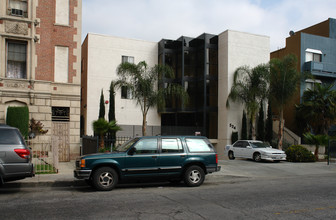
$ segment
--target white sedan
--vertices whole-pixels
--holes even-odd
[[[227,145],[225,149],[230,160],[232,160],[236,158],[234,157],[244,158],[248,158],[258,162],[262,160],[279,161],[286,160],[286,155],[284,151],[272,148],[271,146],[261,141],[251,140],[238,140],[240,141],[236,141],[233,145]]]

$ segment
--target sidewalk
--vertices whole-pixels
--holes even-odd
[[[312,175],[327,174],[336,175],[336,164],[334,163],[329,165],[325,162],[305,163],[300,163],[282,162],[278,163],[268,162],[261,162],[257,163],[251,160],[241,159],[237,159],[235,160],[219,160],[219,164],[221,167],[221,171],[213,173],[207,176],[208,179],[215,178],[223,178],[226,180],[239,177],[252,178],[267,178],[290,177],[297,177],[305,175]],[[44,186],[55,187],[63,187],[80,186],[85,185],[85,182],[81,180],[77,180],[73,175],[73,171],[75,168],[75,160],[70,162],[63,162],[59,163],[59,173],[55,174],[39,174],[34,177],[21,180],[15,182],[28,187]]]
[[[35,177],[30,178],[26,178],[22,180],[14,181],[20,183],[26,186],[57,186],[61,187],[79,185],[77,184],[82,184],[83,181],[78,180],[74,178],[73,172],[75,168],[75,161],[72,161],[68,162],[60,162],[59,165],[59,172],[56,174],[36,174]]]

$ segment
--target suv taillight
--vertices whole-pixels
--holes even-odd
[[[28,149],[14,149],[14,150],[21,158],[25,159],[29,158],[30,152]]]
[[[218,155],[216,153],[216,164],[218,164]]]

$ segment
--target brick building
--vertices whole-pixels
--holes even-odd
[[[39,141],[51,143],[52,148],[57,149],[59,161],[68,161],[79,155],[80,131],[80,91],[81,35],[82,1],[78,0],[1,0],[0,9],[0,123],[6,123],[6,113],[8,106],[29,106],[29,117],[42,122],[48,133],[38,137]]]

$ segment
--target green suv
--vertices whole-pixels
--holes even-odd
[[[187,186],[199,186],[203,183],[206,174],[218,171],[222,168],[218,165],[218,159],[217,154],[214,148],[206,137],[194,136],[156,136],[154,137],[138,137],[131,140],[118,147],[115,152],[86,155],[82,156],[76,160],[76,168],[74,171],[74,176],[79,179],[85,179],[87,183],[99,190],[112,190],[119,181],[134,179],[143,179],[148,178],[150,180],[158,178],[176,182],[184,181]]]

